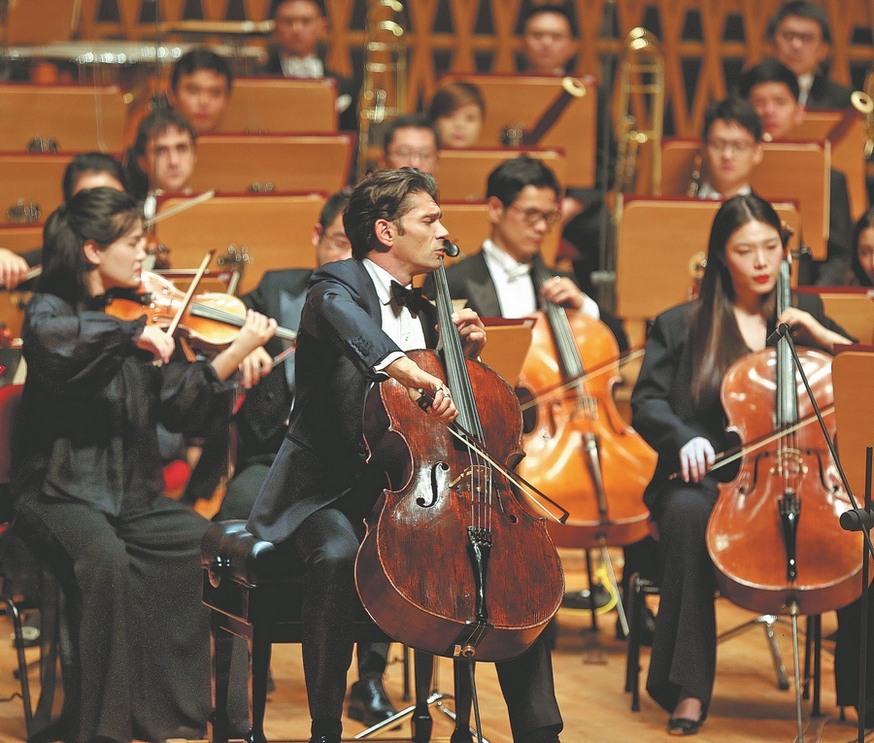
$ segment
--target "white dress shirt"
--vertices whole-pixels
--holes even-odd
[[[281,56],[281,63],[283,74],[286,77],[305,79],[320,79],[324,77],[324,64],[314,53],[305,57]]]

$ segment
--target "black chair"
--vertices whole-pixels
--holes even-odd
[[[303,594],[303,567],[295,557],[284,553],[273,544],[256,538],[245,530],[245,520],[214,522],[204,535],[201,552],[203,572],[203,602],[212,612],[212,674],[214,708],[209,738],[215,743],[224,743],[229,739],[230,727],[227,706],[232,635],[247,640],[250,655],[249,696],[251,730],[248,739],[251,743],[267,743],[263,727],[272,643],[299,643],[302,639],[301,610]],[[413,741],[424,743],[430,739],[431,721],[427,704],[437,702],[429,698],[430,671],[420,671],[417,665],[416,686],[416,707],[413,716]],[[392,640],[380,630],[361,607],[356,623],[356,641],[386,642]],[[381,724],[357,736],[361,737],[385,726]]]

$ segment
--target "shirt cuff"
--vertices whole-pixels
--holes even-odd
[[[386,368],[395,361],[405,356],[405,354],[401,351],[390,352],[387,356],[386,355],[383,359],[373,366],[373,370],[374,374],[382,376],[386,378],[389,376],[385,371]]]
[[[584,298],[583,303],[579,310],[582,313],[595,319],[600,319],[600,311],[597,302],[587,295],[584,294]]]

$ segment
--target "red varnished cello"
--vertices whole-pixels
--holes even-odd
[[[861,594],[861,535],[844,533],[839,524],[840,514],[852,507],[818,424],[795,427],[800,419],[812,414],[810,401],[795,370],[787,338],[781,338],[776,349],[770,348],[741,357],[729,369],[722,383],[722,402],[732,428],[747,442],[764,437],[767,433],[785,431],[769,448],[761,448],[743,458],[738,475],[731,483],[720,485],[720,495],[708,522],[707,547],[716,568],[721,593],[735,603],[750,610],[770,614],[817,614],[844,606]],[[831,355],[812,349],[798,349],[798,354],[820,407],[832,402]],[[790,303],[788,262],[784,262],[778,283],[778,316]],[[834,436],[834,416],[828,420]]]
[[[442,265],[435,274],[439,325],[443,344],[443,365],[434,352],[420,351],[409,354],[421,368],[447,381],[460,416],[449,428],[422,414],[402,386],[390,380],[379,385],[369,400],[366,421],[383,421],[364,433],[373,458],[389,472],[393,489],[384,491],[380,508],[374,511],[356,560],[355,577],[362,603],[379,626],[396,640],[432,654],[450,656],[462,655],[485,662],[517,657],[533,643],[560,606],[564,585],[559,558],[542,519],[533,518],[518,500],[503,467],[512,467],[521,456],[521,411],[514,392],[501,377],[484,365],[464,358],[461,341],[453,323],[448,285]]]
[[[543,312],[537,313],[531,348],[525,360],[519,382],[523,400],[529,397],[536,401],[536,419],[522,441],[527,456],[519,465],[519,473],[571,513],[566,525],[550,524],[550,534],[560,546],[591,548],[601,545],[622,546],[638,541],[648,534],[648,510],[643,502],[643,493],[652,476],[656,461],[655,452],[627,425],[616,406],[612,391],[618,380],[618,344],[606,324],[577,312],[571,313],[548,301]],[[551,278],[539,256],[531,269],[535,286],[541,286]],[[590,377],[587,368],[597,371]]]

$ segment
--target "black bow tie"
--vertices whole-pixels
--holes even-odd
[[[419,288],[408,289],[398,283],[392,280],[390,288],[392,297],[399,306],[406,306],[415,318],[419,312],[425,311],[432,306]]]

